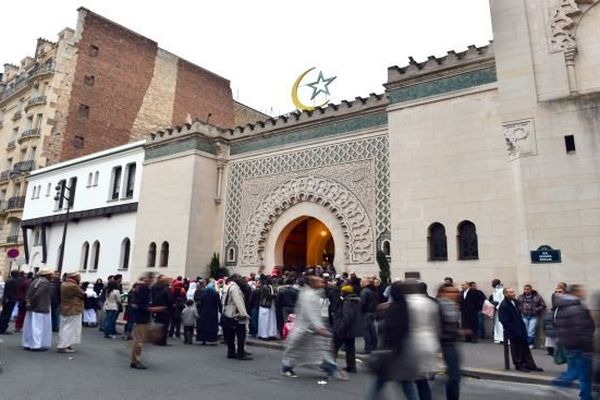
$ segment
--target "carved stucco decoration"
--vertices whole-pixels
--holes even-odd
[[[329,210],[338,220],[343,230],[346,244],[344,258],[346,263],[368,263],[373,262],[373,233],[367,212],[361,203],[352,192],[338,182],[328,178],[316,176],[303,176],[285,182],[263,198],[247,225],[243,237],[241,260],[241,265],[259,265],[263,262],[264,244],[271,227],[280,215],[295,204],[307,201],[321,205]]]
[[[533,119],[525,119],[527,120],[514,121],[503,124],[503,131],[509,156],[513,159],[523,156],[533,155],[537,154],[537,148],[535,136],[535,128]]]

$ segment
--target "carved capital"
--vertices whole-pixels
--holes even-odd
[[[518,157],[538,154],[537,153],[537,147],[536,143],[534,123],[533,119],[527,119],[525,120],[508,122],[503,124],[503,131],[508,153],[511,159],[520,158]]]

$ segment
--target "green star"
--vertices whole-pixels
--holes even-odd
[[[329,97],[330,93],[328,89],[328,85],[337,78],[335,76],[325,79],[322,71],[320,71],[318,77],[317,81],[306,84],[313,89],[313,94],[312,92],[311,101],[321,93],[325,93]]]

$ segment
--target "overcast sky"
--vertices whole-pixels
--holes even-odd
[[[293,110],[290,92],[293,82],[300,73],[313,66],[323,71],[325,77],[338,76],[329,86],[333,102],[382,92],[388,66],[407,64],[408,55],[420,61],[431,55],[441,56],[451,49],[462,51],[470,44],[485,45],[492,39],[488,0],[432,0],[426,1],[384,0],[306,0],[302,1],[280,0],[194,0],[147,1],[121,0],[30,0],[2,2],[0,30],[0,63],[18,63],[24,56],[33,54],[38,36],[56,41],[58,31],[67,26],[75,28],[78,7],[83,6],[158,42],[160,47],[229,79],[236,99],[268,114],[280,114]]]

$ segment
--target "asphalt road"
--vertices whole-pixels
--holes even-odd
[[[224,345],[209,347],[197,345],[184,345],[180,340],[172,339],[173,346],[167,347],[146,346],[143,354],[148,370],[134,370],[129,368],[130,342],[119,340],[104,339],[98,329],[84,328],[83,343],[76,354],[59,354],[54,350],[38,353],[23,350],[20,346],[20,335],[1,336],[0,355],[4,370],[0,375],[0,400],[17,399],[38,400],[94,400],[209,399],[213,400],[230,399],[283,399],[288,400],[365,399],[371,378],[363,369],[348,382],[335,381],[322,386],[317,383],[322,373],[313,369],[303,368],[296,370],[300,377],[296,379],[285,378],[279,375],[281,351],[256,347],[248,347],[254,357],[253,361],[226,360]],[[565,396],[557,396],[551,387],[464,378],[461,399],[525,399],[529,400],[542,399],[577,398],[575,391],[567,391]],[[444,399],[443,380],[438,378],[432,385],[435,399]],[[397,393],[397,388],[389,384],[384,398],[393,399],[403,398]]]

